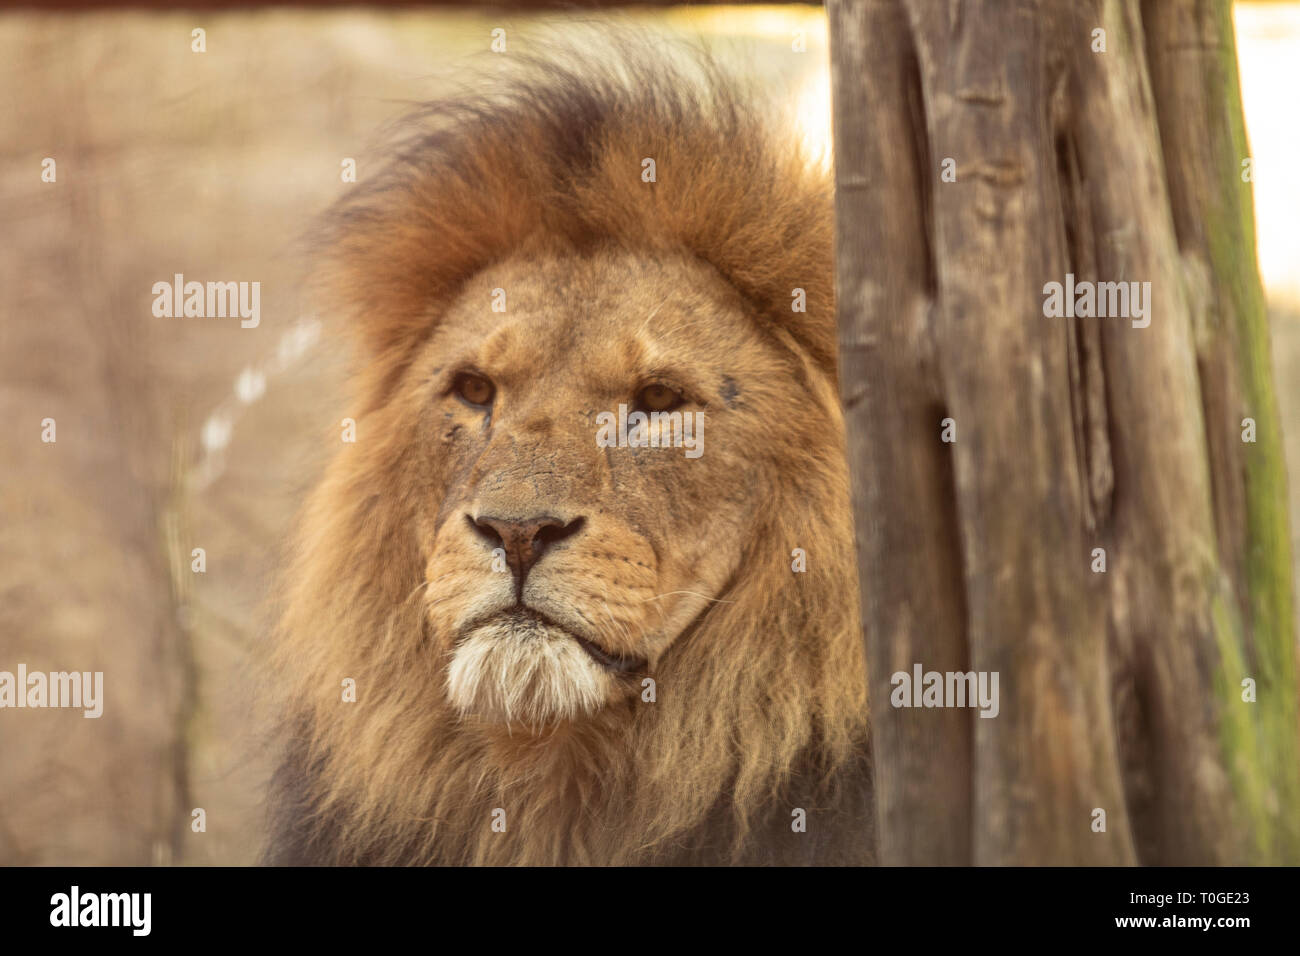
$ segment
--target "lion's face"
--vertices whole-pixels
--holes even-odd
[[[446,691],[462,714],[537,727],[587,715],[637,692],[661,656],[721,594],[739,564],[752,511],[764,507],[765,489],[780,477],[770,446],[801,389],[792,362],[745,317],[740,297],[709,266],[689,258],[606,253],[582,258],[516,257],[471,279],[410,371],[422,454],[420,538],[424,558],[428,623],[448,657]],[[638,410],[651,419],[638,430]]]
[[[706,55],[687,71],[632,39],[615,42],[607,68],[580,49],[484,79],[489,94],[432,103],[404,125],[392,162],[346,194],[323,228],[315,294],[357,347],[346,412],[357,426],[304,506],[271,659],[285,695],[284,836],[338,862],[576,864],[735,859],[759,829],[789,836],[789,807],[821,808],[819,820],[847,820],[844,860],[869,857],[866,681],[837,362],[833,258],[833,187],[826,169],[805,162],[788,131],[767,124],[780,113],[729,81]],[[503,835],[483,822],[504,806],[513,822]],[[336,688],[348,677],[359,696],[341,708]],[[655,156],[660,182],[638,176],[645,156]],[[640,413],[675,415],[642,428]]]

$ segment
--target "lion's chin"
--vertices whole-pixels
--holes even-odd
[[[450,701],[461,714],[488,721],[537,727],[593,714],[606,704],[613,689],[611,676],[590,658],[570,634],[555,626],[542,622],[505,619],[474,627],[456,646],[447,674],[447,688]]]

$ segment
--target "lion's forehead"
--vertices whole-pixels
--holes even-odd
[[[716,371],[719,380],[737,358],[737,349],[759,338],[751,333],[739,296],[706,264],[688,257],[626,250],[581,256],[519,257],[482,271],[468,280],[446,317],[445,337],[474,354],[474,359],[501,375],[514,371],[533,379],[552,371],[564,371],[559,390],[587,379],[622,388],[628,375],[656,370],[663,366],[689,364],[702,371]]]

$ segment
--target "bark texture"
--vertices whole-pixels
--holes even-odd
[[[1230,10],[1226,0],[1083,0],[1067,3],[975,0],[830,0],[838,231],[837,268],[841,357],[874,722],[880,855],[882,863],[1068,864],[1295,862],[1300,859],[1295,648],[1285,478],[1254,232]],[[927,671],[998,671],[1001,713],[986,720],[975,709],[890,707],[891,675],[921,663]],[[1149,327],[1121,318],[1045,317],[1044,285],[1075,282],[1150,282]],[[1255,680],[1257,701],[1243,701],[1243,679]],[[956,441],[941,441],[941,421],[951,418]],[[1245,418],[1255,421],[1255,442],[1242,441]]]

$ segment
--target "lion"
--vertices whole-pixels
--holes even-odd
[[[272,674],[281,689],[284,752],[272,786],[269,864],[413,865],[862,864],[874,858],[866,675],[837,374],[831,179],[754,94],[702,54],[685,64],[623,43],[607,61],[513,57],[523,71],[505,91],[440,102],[421,110],[385,171],[342,202],[325,227],[320,256],[326,301],[354,336],[358,358],[350,396],[357,440],[343,444],[305,506],[283,590]]]

